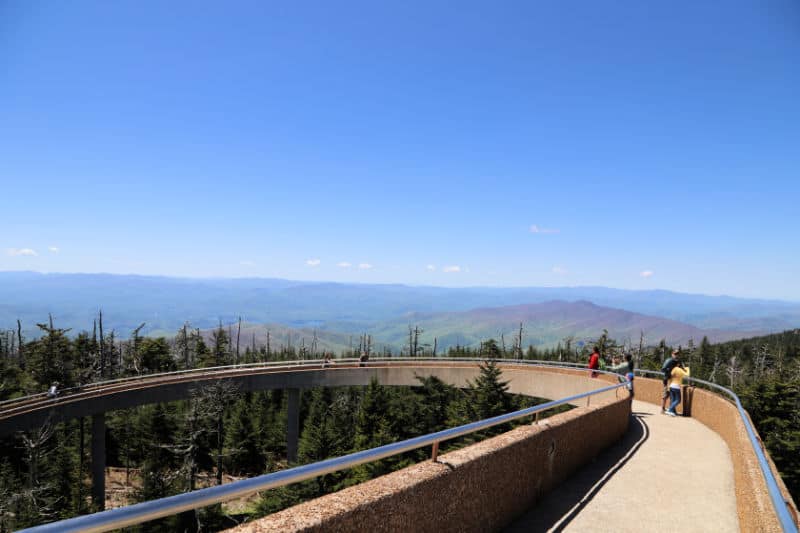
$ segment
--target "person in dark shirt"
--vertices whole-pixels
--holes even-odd
[[[667,411],[666,406],[667,401],[670,396],[669,383],[672,370],[676,366],[683,366],[680,362],[680,351],[676,348],[672,353],[670,358],[664,361],[661,369],[664,374],[662,381],[663,385],[662,398],[662,414],[666,414]]]

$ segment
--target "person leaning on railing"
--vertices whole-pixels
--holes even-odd
[[[609,371],[624,375],[628,383],[626,387],[630,394],[630,398],[632,401],[634,394],[633,382],[634,376],[634,364],[632,354],[626,353],[623,361],[607,368]]]
[[[676,409],[677,405],[681,403],[681,386],[684,378],[689,377],[690,373],[690,369],[688,367],[684,367],[682,363],[678,362],[671,372],[671,376],[669,384],[669,390],[671,401],[670,407],[667,411],[666,414],[673,417],[677,416]]]

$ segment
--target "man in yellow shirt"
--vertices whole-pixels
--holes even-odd
[[[683,363],[679,361],[676,366],[672,370],[669,385],[669,389],[671,401],[670,406],[666,413],[668,416],[677,416],[676,407],[681,403],[681,385],[684,378],[690,376],[690,369],[687,367],[683,367]]]

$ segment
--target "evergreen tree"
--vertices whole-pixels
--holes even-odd
[[[264,459],[259,447],[258,436],[253,424],[252,410],[250,400],[246,395],[236,401],[227,424],[225,439],[227,452],[226,453],[230,472],[234,474],[261,474],[264,469]]]
[[[299,444],[299,460],[301,464],[305,464],[319,461],[344,454],[347,450],[342,446],[342,441],[333,410],[334,405],[332,389],[325,387],[320,387],[313,390],[308,414],[305,421]],[[314,486],[314,496],[322,495],[332,489],[343,477],[343,473],[330,473],[312,480],[311,486]]]
[[[169,372],[177,369],[177,365],[171,355],[170,347],[164,337],[152,338],[142,338],[138,346],[138,360],[140,361],[142,373],[146,373]]]
[[[417,414],[420,421],[420,433],[425,434],[434,432],[445,428],[448,420],[448,407],[459,395],[459,391],[454,387],[445,383],[437,377],[433,376],[417,377],[421,385],[416,391],[420,408]]]
[[[475,412],[480,419],[488,418],[509,412],[513,406],[511,396],[508,392],[508,381],[501,381],[502,371],[493,360],[488,360],[481,363],[479,376],[468,385],[473,393],[475,405]]]
[[[198,359],[200,367],[204,367],[223,366],[231,363],[230,344],[230,339],[221,322],[212,334],[212,347],[210,352],[200,354],[198,348]]]
[[[143,443],[142,474],[142,485],[139,495],[140,502],[164,497],[174,493],[175,489],[174,483],[177,478],[177,459],[172,450],[175,444],[176,424],[173,416],[169,409],[162,404],[144,407],[142,414],[142,433],[148,437]]]
[[[704,336],[698,349],[696,358],[697,362],[697,368],[692,368],[692,373],[698,376],[706,376],[708,372],[708,368],[714,358],[713,353],[713,349],[706,335]]]
[[[757,383],[742,392],[741,398],[745,408],[751,416],[760,434],[788,489],[796,500],[800,495],[800,379],[792,382],[766,381]]]
[[[373,378],[365,390],[361,402],[356,422],[354,441],[355,450],[369,449],[393,442],[395,438],[391,431],[391,422],[388,417],[387,407],[388,401],[385,388],[378,383],[377,379]],[[360,482],[386,473],[391,471],[391,463],[398,460],[394,458],[383,460],[365,464],[355,468],[350,478],[351,482]]]
[[[31,342],[25,347],[28,367],[34,379],[40,386],[45,388],[54,382],[58,382],[60,388],[74,386],[74,356],[72,343],[66,334],[70,330],[53,327],[51,319],[50,324],[36,324],[44,334],[40,339]]]

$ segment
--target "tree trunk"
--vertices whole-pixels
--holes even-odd
[[[242,319],[240,315],[238,318],[238,323],[236,343],[235,362],[235,364],[239,364],[240,350],[240,341],[241,327]]]
[[[25,370],[24,346],[21,329],[21,323],[19,319],[17,319],[17,352],[18,356],[19,366],[21,370]]]

